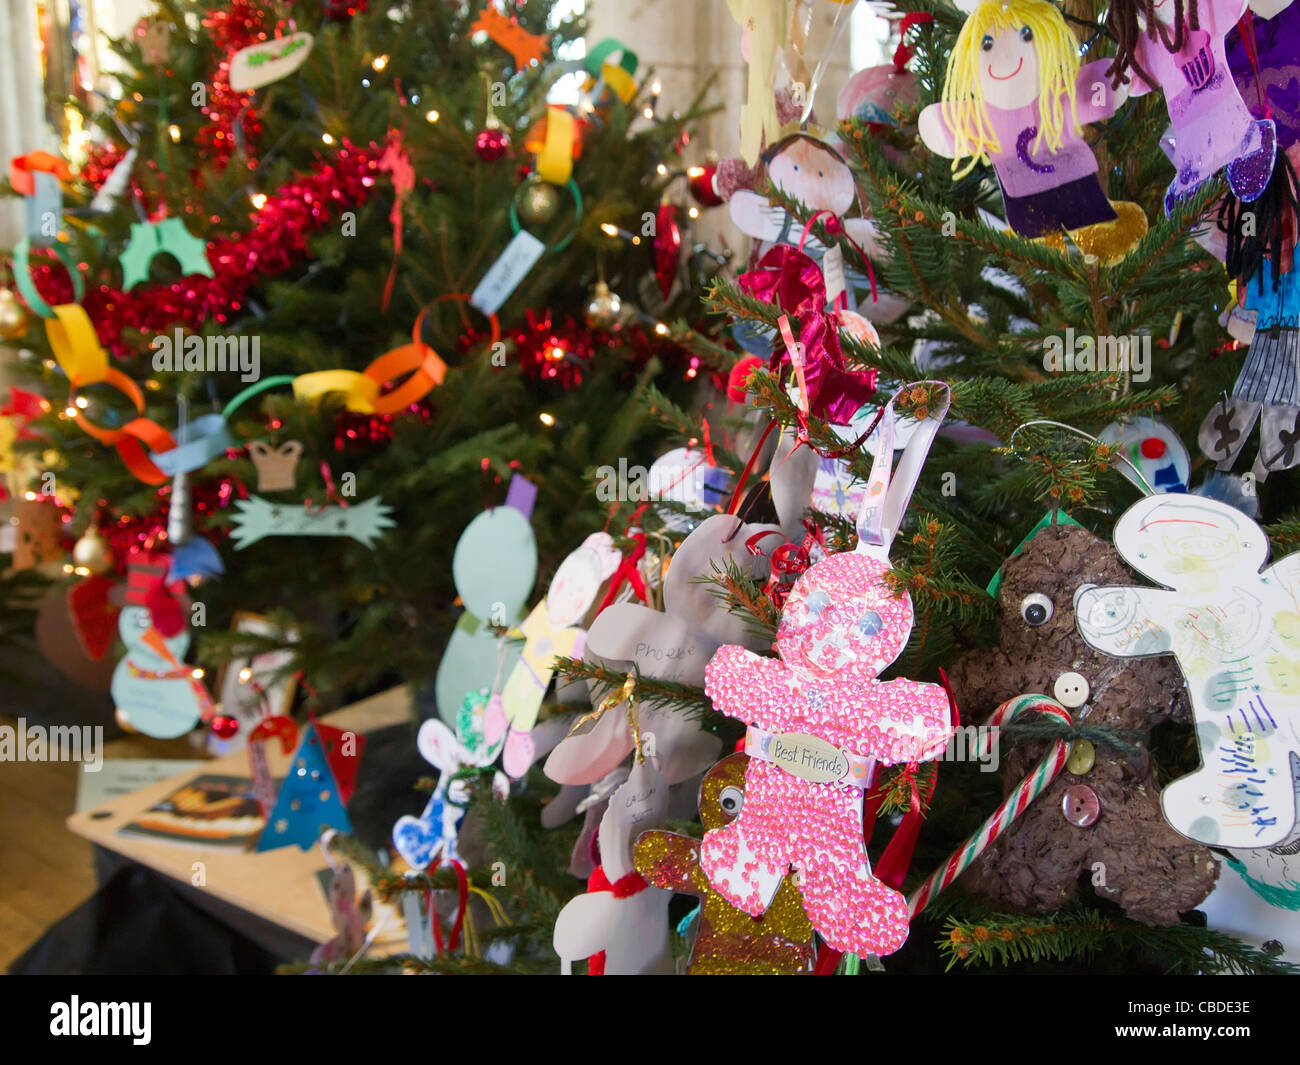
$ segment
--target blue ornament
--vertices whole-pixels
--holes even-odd
[[[340,798],[336,781],[327,761],[314,724],[307,724],[286,776],[255,852],[262,852],[293,844],[306,851],[316,843],[325,827],[349,834],[352,830],[346,810]]]

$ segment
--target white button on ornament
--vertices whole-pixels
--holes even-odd
[[[1053,691],[1055,699],[1063,706],[1070,709],[1074,709],[1083,706],[1089,698],[1090,690],[1087,680],[1081,675],[1075,672],[1067,672],[1059,676],[1055,682]]]

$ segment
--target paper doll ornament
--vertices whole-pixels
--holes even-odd
[[[745,801],[737,820],[704,835],[700,863],[712,885],[726,901],[754,917],[765,912],[792,867],[799,872],[799,891],[812,924],[832,949],[879,956],[897,950],[907,936],[908,918],[904,897],[872,876],[863,840],[863,801],[877,765],[930,760],[943,750],[949,735],[949,704],[941,686],[902,679],[884,682],[877,678],[903,650],[914,620],[909,596],[896,596],[883,578],[889,568],[888,553],[927,451],[947,409],[947,402],[933,406],[904,453],[891,491],[893,399],[881,421],[884,430],[858,520],[859,549],[826,557],[799,576],[782,611],[776,642],[779,659],[761,657],[736,644],[722,647],[708,664],[705,688],[716,710],[747,723]]]
[[[510,635],[525,640],[521,656],[507,677],[499,703],[509,730],[505,738],[504,769],[513,778],[522,777],[536,757],[536,745],[531,735],[546,691],[553,677],[557,657],[579,657],[582,652],[585,619],[598,600],[598,592],[618,567],[621,558],[608,533],[594,533],[561,563],[544,599]],[[494,738],[499,725],[488,723],[488,735]]]
[[[1116,58],[1108,72],[1117,82],[1132,71],[1131,95],[1139,96],[1159,88],[1164,95],[1173,130],[1163,141],[1177,172],[1166,193],[1166,211],[1171,211],[1178,200],[1190,197],[1203,182],[1225,167],[1230,188],[1245,203],[1259,198],[1273,169],[1277,148],[1276,128],[1270,119],[1254,119],[1235,85],[1225,53],[1225,39],[1246,6],[1241,0],[1193,0],[1192,8],[1167,0],[1153,5],[1139,0],[1115,0],[1109,6],[1107,24],[1119,43]]]
[[[700,842],[690,837],[656,829],[639,836],[635,851],[636,869],[651,885],[675,892],[696,895],[702,899],[702,909],[687,971],[687,975],[790,974],[810,972],[816,957],[811,926],[792,878],[784,878],[766,912],[757,920],[729,904],[711,886],[699,863]],[[706,830],[720,828],[737,818],[743,806],[747,755],[738,752],[723,759],[704,776],[699,793],[700,820]]]
[[[1072,608],[1077,588],[1132,579],[1114,547],[1057,512],[1048,516],[1000,567],[998,591],[999,646],[968,651],[952,662],[947,675],[966,722],[986,721],[1001,706],[1027,693],[1053,693],[1076,723],[1124,735],[1136,750],[1122,751],[1103,743],[1077,745],[1063,769],[961,875],[961,886],[997,912],[1049,913],[1060,910],[1092,876],[1099,863],[1106,868],[1104,883],[1093,881],[1093,893],[1118,905],[1130,919],[1150,925],[1174,925],[1213,888],[1217,867],[1209,851],[1174,832],[1162,814],[1156,761],[1151,750],[1150,731],[1168,720],[1186,724],[1191,716],[1175,666],[1170,660],[1119,662],[1091,648],[1079,635]],[[1021,745],[1003,748],[999,767],[1007,797],[1036,772],[1044,750]]]
[[[310,723],[301,731],[301,739],[256,849],[258,853],[296,844],[305,852],[319,839],[323,825],[347,834],[353,830],[314,723]]]
[[[1300,557],[1292,555],[1264,569],[1270,543],[1254,521],[1226,504],[1198,496],[1166,495],[1145,498],[1126,511],[1114,528],[1115,545],[1129,566],[1163,587],[1108,586],[1082,588],[1076,595],[1075,612],[1080,632],[1091,647],[1118,658],[1173,654],[1187,683],[1202,768],[1165,786],[1161,806],[1169,823],[1181,834],[1210,846],[1247,850],[1272,847],[1289,838],[1297,825],[1293,761],[1300,752]]]
[[[1266,259],[1245,289],[1246,308],[1256,314],[1254,334],[1231,395],[1216,403],[1204,417],[1197,436],[1201,451],[1224,471],[1231,469],[1258,421],[1261,425],[1259,450],[1252,472],[1256,480],[1264,480],[1272,472],[1300,465],[1300,364],[1300,283],[1292,271],[1275,275],[1273,264]]]
[[[1059,239],[1063,229],[1083,252],[1110,261],[1121,258],[1146,233],[1147,219],[1137,204],[1109,202],[1097,176],[1098,162],[1082,136],[1085,124],[1111,116],[1126,96],[1124,85],[1112,91],[1105,77],[1106,59],[1080,66],[1076,39],[1058,9],[1044,0],[982,0],[963,24],[949,62],[942,100],[921,112],[918,129],[929,150],[954,159],[954,174],[964,176],[980,161],[991,164],[1000,182],[1008,224],[1020,237]]]
[[[464,610],[441,658],[435,682],[435,697],[440,717],[454,727],[465,694],[492,686],[499,670],[509,673],[521,654],[517,645],[507,645],[501,662],[498,637],[488,625],[511,626],[519,624],[536,578],[537,550],[529,520],[537,489],[519,475],[512,479],[505,505],[492,508],[472,519],[459,539],[452,557],[452,577]]]
[[[626,975],[673,973],[673,964],[669,942],[668,909],[671,893],[651,886],[636,871],[633,855],[634,843],[642,832],[661,826],[667,813],[668,785],[652,758],[648,757],[636,761],[626,783],[613,794],[599,829],[599,848],[602,864],[594,870],[586,893],[569,901],[557,918],[552,943],[562,962],[562,972],[570,973],[572,961],[590,957],[589,971],[593,974]],[[646,741],[653,742],[652,734],[645,734]]]

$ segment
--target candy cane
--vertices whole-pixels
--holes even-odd
[[[1057,740],[1048,754],[983,823],[908,899],[909,917],[915,917],[942,891],[948,886],[1000,835],[1062,771],[1073,745],[1065,740]],[[997,728],[1024,712],[1034,711],[1056,719],[1069,726],[1073,723],[1069,712],[1055,700],[1040,694],[1028,694],[1011,699],[1001,705],[988,720],[989,727],[980,735],[977,758],[986,755],[995,741]]]

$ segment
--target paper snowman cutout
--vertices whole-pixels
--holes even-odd
[[[1169,823],[1181,834],[1209,846],[1246,850],[1273,847],[1290,837],[1297,823],[1293,763],[1300,751],[1300,555],[1291,555],[1261,572],[1270,551],[1267,536],[1250,518],[1223,502],[1192,495],[1162,495],[1144,498],[1123,514],[1115,528],[1114,541],[1123,559],[1139,573],[1164,587],[1081,587],[1075,599],[1076,620],[1084,640],[1098,651],[1121,658],[1173,653],[1187,683],[1203,767],[1165,786],[1161,806]]]
[[[620,556],[607,532],[592,534],[560,564],[544,598],[510,636],[525,639],[521,655],[507,677],[500,699],[501,714],[507,727],[503,767],[514,780],[523,776],[536,757],[536,745],[531,735],[546,692],[554,675],[554,664],[557,657],[580,657],[586,634],[582,626],[604,584],[619,566]],[[487,724],[489,741],[495,740],[503,723],[500,718]]]
[[[424,720],[417,735],[417,745],[422,756],[439,771],[439,780],[425,809],[419,817],[403,816],[394,825],[393,840],[396,850],[413,869],[424,870],[435,860],[459,861],[458,830],[467,810],[470,794],[466,780],[452,780],[461,769],[491,765],[500,751],[501,743],[487,743],[484,739],[484,723],[487,693],[483,691],[467,696],[462,707],[456,734],[439,719]],[[494,776],[493,791],[499,795],[508,794],[508,780],[498,771]]]
[[[662,826],[667,812],[668,784],[652,758],[635,762],[626,782],[612,795],[598,833],[601,864],[594,872],[587,892],[569,901],[558,916],[553,935],[553,945],[562,962],[562,971],[569,974],[573,960],[593,958],[589,971],[611,975],[669,974],[674,971],[669,935],[668,906],[673,893],[649,886],[635,869],[634,844],[640,833]],[[647,743],[654,743],[653,734],[642,734]]]
[[[213,712],[213,704],[201,680],[194,678],[193,669],[183,661],[191,640],[188,628],[183,628],[177,635],[165,638],[154,625],[148,607],[129,605],[122,609],[118,621],[118,630],[126,649],[113,674],[111,692],[118,712],[131,727],[144,734],[159,738],[174,738],[190,731]]]
[[[1140,417],[1127,422],[1109,424],[1099,434],[1098,439],[1118,451],[1125,461],[1117,460],[1114,468],[1133,484],[1144,491],[1151,489],[1158,493],[1187,493],[1190,474],[1190,457],[1180,438],[1166,423],[1149,417]]]
[[[744,620],[728,612],[714,592],[715,586],[702,580],[729,561],[760,581],[767,577],[768,556],[751,554],[745,543],[758,532],[780,532],[775,526],[739,524],[733,515],[711,515],[681,543],[674,555],[663,583],[664,612],[633,603],[612,604],[599,614],[587,636],[587,650],[611,670],[628,674],[634,669],[645,677],[691,685],[702,685],[707,661],[721,644],[734,642],[759,648],[765,641],[747,629]],[[544,769],[550,778],[562,784],[591,784],[612,772],[633,750],[633,738],[626,708],[617,705],[562,741],[551,753]],[[716,760],[721,742],[688,716],[648,703],[640,703],[636,710],[640,731],[654,731],[667,782],[674,785],[704,771]],[[769,551],[780,537],[768,537],[758,545]]]
[[[440,718],[454,726],[463,700],[468,693],[493,685],[499,670],[509,671],[519,659],[520,648],[508,644],[502,664],[497,636],[487,625],[517,626],[536,580],[537,549],[528,517],[509,503],[484,512],[473,518],[456,544],[452,560],[453,581],[465,610],[449,640],[436,674],[435,695]]]

